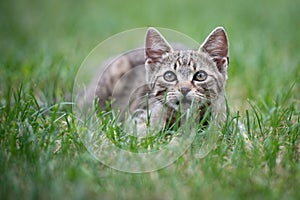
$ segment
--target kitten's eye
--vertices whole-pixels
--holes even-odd
[[[202,81],[206,80],[207,76],[207,73],[205,71],[201,70],[202,71],[199,71],[194,75],[193,80],[198,81]]]
[[[170,71],[169,71],[165,72],[165,74],[163,76],[166,81],[171,82],[176,80],[177,78],[174,72]]]

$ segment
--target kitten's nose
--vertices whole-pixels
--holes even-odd
[[[190,93],[191,89],[190,88],[182,87],[184,88],[180,88],[180,92],[181,92],[183,96],[186,96],[189,91]]]

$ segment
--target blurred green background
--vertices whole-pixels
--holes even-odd
[[[91,1],[71,0],[60,1],[32,0],[0,0],[0,7],[0,158],[0,194],[3,198],[14,199],[18,198],[33,199],[74,199],[91,198],[110,199],[114,198],[165,199],[228,199],[255,198],[259,199],[272,198],[299,198],[300,174],[299,160],[300,150],[299,140],[300,58],[300,0],[256,0],[250,1],[228,0],[203,1],[179,0],[126,0],[121,1],[109,0]],[[76,73],[84,59],[94,47],[110,36],[129,29],[152,26],[173,29],[186,34],[200,42],[216,27],[221,25],[227,29],[230,45],[230,61],[227,93],[229,104],[244,116],[249,106],[247,98],[261,109],[257,121],[253,120],[253,141],[257,142],[255,148],[250,152],[244,151],[234,139],[222,141],[218,148],[202,160],[192,160],[184,157],[167,169],[147,174],[128,174],[115,171],[101,165],[90,157],[79,140],[68,116],[73,116],[70,108],[60,110],[53,105],[71,93]],[[279,100],[292,85],[294,85],[291,94],[286,95],[287,99]],[[260,120],[265,119],[261,132],[257,131]],[[287,153],[282,157],[280,144]],[[23,137],[19,135],[22,130],[29,133]],[[37,111],[42,109],[43,113],[36,118]],[[292,129],[292,134],[283,132]],[[17,91],[11,99],[13,91]]]
[[[300,20],[298,15],[300,6],[300,2],[296,0],[281,0],[239,1],[234,0],[222,1],[182,1],[178,0],[168,1],[139,1],[135,0],[121,1],[90,1],[86,2],[77,0],[73,1],[19,1],[0,1],[0,30],[1,86],[1,92],[7,87],[16,86],[22,82],[27,83],[38,84],[38,89],[47,90],[49,81],[55,80],[57,87],[67,88],[69,91],[72,86],[72,79],[83,60],[94,47],[102,41],[112,35],[129,29],[149,26],[169,28],[186,34],[198,41],[202,42],[209,32],[217,26],[221,25],[225,27],[228,33],[230,41],[230,51],[231,63],[229,71],[230,75],[228,91],[233,90],[232,95],[235,99],[253,98],[262,95],[268,95],[296,79],[299,74]],[[268,74],[268,78],[263,77]]]

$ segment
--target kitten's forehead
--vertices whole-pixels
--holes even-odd
[[[174,51],[166,55],[163,60],[163,63],[168,65],[170,66],[175,64],[176,68],[175,70],[182,68],[191,68],[192,71],[194,71],[198,69],[200,67],[204,67],[213,65],[213,62],[211,58],[205,53],[197,51],[191,50],[183,50],[181,51]]]

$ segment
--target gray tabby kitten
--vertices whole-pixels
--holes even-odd
[[[225,88],[227,77],[227,70],[229,61],[228,50],[228,40],[225,30],[221,27],[217,27],[207,38],[198,50],[187,50],[180,48],[172,47],[160,33],[155,28],[149,28],[146,34],[145,44],[145,48],[132,51],[113,59],[103,73],[95,93],[101,107],[105,109],[105,102],[113,99],[115,107],[122,109],[128,108],[137,124],[137,132],[145,131],[147,125],[157,125],[162,129],[168,124],[172,125],[179,111],[186,110],[191,106],[192,102],[198,106],[199,120],[201,120],[206,111],[210,109],[211,115],[218,115],[221,120],[225,119],[226,108],[225,103]]]

